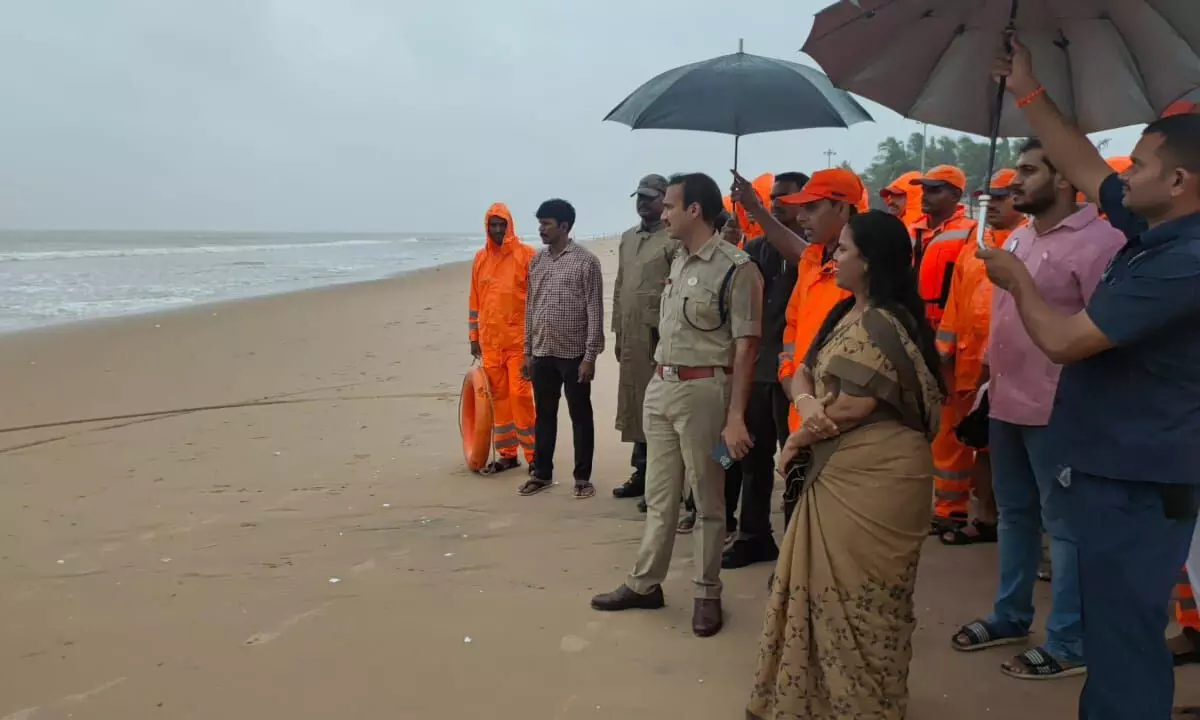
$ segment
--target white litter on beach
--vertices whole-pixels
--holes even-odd
[[[56,561],[59,565],[65,564],[65,560],[61,559],[60,559]]]
[[[164,558],[160,558],[160,562],[165,564],[166,563],[170,563],[172,559],[168,557],[162,557]]]
[[[392,504],[388,503],[383,503],[382,506],[384,508],[390,508]]]
[[[331,584],[335,584],[340,582],[340,579],[336,577],[331,577],[328,582]]]
[[[274,454],[274,456],[281,456],[281,452],[280,451],[276,451],[272,454]]]
[[[449,552],[444,554],[444,557],[451,557],[455,554],[453,552]]]
[[[472,642],[472,638],[468,636],[466,638],[465,636],[463,642],[467,644],[473,643]]]

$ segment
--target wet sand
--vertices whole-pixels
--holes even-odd
[[[486,479],[463,470],[456,423],[459,386],[468,364],[465,291],[469,268],[461,264],[385,281],[0,337],[0,720],[60,718],[545,718],[741,718],[754,665],[769,566],[725,572],[727,629],[713,640],[690,634],[691,539],[679,541],[664,611],[603,615],[588,609],[589,597],[621,583],[640,539],[641,519],[632,501],[615,501],[608,492],[628,475],[628,451],[611,428],[617,367],[609,352],[600,361],[594,396],[598,425],[595,499],[577,502],[565,485],[529,499],[516,496],[517,472]],[[947,647],[952,628],[987,611],[994,582],[995,547],[949,549],[931,542],[922,562],[910,717],[1073,718],[1080,681],[1022,682],[1001,677],[997,668],[1013,648],[960,657]],[[1200,703],[1200,674],[1179,674],[1180,698]],[[614,242],[595,243],[610,284],[615,271]],[[565,408],[560,426],[560,465],[572,452]]]

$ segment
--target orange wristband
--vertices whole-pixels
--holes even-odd
[[[1016,101],[1016,105],[1018,109],[1023,109],[1027,107],[1031,104],[1038,98],[1045,94],[1046,90],[1044,86],[1039,85],[1034,91]]]

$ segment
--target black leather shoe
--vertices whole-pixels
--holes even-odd
[[[773,539],[768,537],[757,539],[737,539],[724,553],[722,559],[722,569],[738,569],[762,562],[774,562],[778,559],[779,551]]]
[[[723,628],[723,617],[721,599],[695,599],[694,604],[693,621],[693,633],[699,637],[710,637],[717,634]]]
[[[643,595],[634,591],[626,585],[623,586],[612,592],[595,596],[591,601],[591,607],[596,610],[608,612],[615,612],[633,609],[659,609],[665,607],[665,601],[661,587],[657,586],[650,592]]]
[[[644,498],[639,501],[637,507],[639,512],[646,513],[648,509]]]
[[[626,482],[612,490],[612,493],[615,498],[622,499],[640,497],[644,495],[644,478],[634,473]]]

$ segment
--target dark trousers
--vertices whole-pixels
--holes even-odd
[[[782,448],[788,437],[787,417],[790,404],[779,382],[753,382],[747,404],[746,421],[749,432],[756,442],[750,452],[740,463],[742,472],[735,480],[736,487],[731,495],[727,476],[727,506],[733,508],[740,492],[741,501],[740,522],[741,535],[746,538],[770,537],[772,532],[770,524],[771,500],[774,487],[776,448]],[[734,502],[728,501],[731,496]]]
[[[1083,627],[1083,647],[1087,657],[1088,675],[1079,703],[1079,720],[1145,720],[1170,718],[1174,692],[1173,660],[1163,640],[1168,621],[1168,607],[1178,575],[1187,557],[1195,523],[1196,496],[1193,488],[1152,483],[1119,481],[1068,470],[1057,479],[1064,487],[1063,510],[1077,540]]]
[[[631,465],[634,469],[636,475],[643,483],[645,478],[647,459],[647,444],[644,442],[634,442],[631,457]]]
[[[594,454],[594,419],[591,401],[591,384],[579,382],[578,373],[582,358],[564,359],[549,357],[535,357],[533,361],[532,380],[536,413],[535,458],[535,473],[538,480],[552,481],[556,444],[560,397],[565,394],[573,431],[575,461],[573,475],[577,482],[590,481]]]

